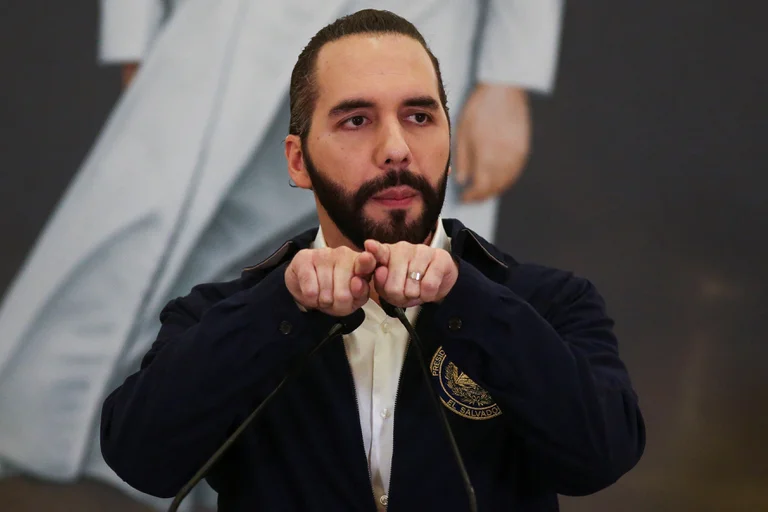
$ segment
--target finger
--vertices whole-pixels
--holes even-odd
[[[389,261],[387,266],[389,273],[384,288],[384,297],[392,304],[398,306],[405,306],[407,300],[404,294],[405,290],[405,283],[410,261],[415,253],[415,246],[406,243],[400,242],[391,249]]]
[[[421,301],[425,303],[430,302],[435,302],[440,292],[440,285],[442,284],[445,271],[441,266],[440,261],[432,261],[429,266],[421,281]]]
[[[322,308],[328,308],[332,306],[333,302],[333,283],[334,263],[329,253],[324,252],[317,255],[315,267],[319,289],[318,305]]]
[[[408,266],[407,274],[405,282],[404,292],[405,298],[411,300],[416,299],[420,299],[421,295],[421,282],[411,278],[414,272],[419,274],[419,279],[423,279],[429,266],[433,256],[434,250],[430,247],[422,244],[416,247],[415,253]]]
[[[304,307],[313,309],[318,308],[318,304],[319,288],[316,274],[311,261],[307,261],[305,264],[299,265],[295,270],[301,298],[299,301]]]
[[[353,298],[353,302],[358,300],[362,298],[363,294],[364,286],[367,282],[365,280],[357,276],[353,276],[350,281],[349,288]]]
[[[444,299],[447,294],[453,287],[458,277],[458,266],[448,251],[437,250],[424,278],[421,282],[421,297],[424,302],[439,302]]]
[[[366,251],[361,253],[356,257],[354,265],[354,275],[369,278],[376,268],[377,261],[371,252]]]
[[[384,287],[387,281],[389,274],[388,268],[384,266],[381,266],[375,269],[374,276],[374,285],[380,296],[384,293]]]
[[[461,199],[466,202],[480,201],[489,198],[492,188],[492,171],[487,166],[479,165],[473,176],[473,180],[471,184],[464,192]]]
[[[377,241],[373,240],[366,240],[364,243],[365,250],[373,255],[379,265],[387,266],[389,264],[390,254],[391,253],[389,244],[382,244]]]
[[[334,266],[333,277],[333,310],[343,314],[348,314],[353,302],[353,296],[350,289],[353,276],[353,268],[356,257],[351,255],[343,259],[337,260]]]
[[[353,311],[362,306],[369,300],[370,288],[367,281],[357,276],[351,278],[350,289],[353,299]]]

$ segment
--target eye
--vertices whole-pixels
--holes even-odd
[[[416,124],[421,125],[428,123],[431,119],[430,115],[426,113],[421,112],[417,113],[407,116],[412,119]]]
[[[343,123],[344,126],[350,128],[358,128],[364,126],[367,120],[365,116],[359,115],[347,119]]]

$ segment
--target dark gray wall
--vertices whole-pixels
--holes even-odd
[[[646,455],[636,470],[609,490],[589,498],[564,500],[564,511],[768,511],[768,411],[768,374],[763,365],[768,352],[763,319],[768,318],[768,202],[765,148],[768,85],[766,11],[763,3],[704,0],[627,2],[580,0],[568,4],[557,90],[554,98],[535,101],[534,155],[522,182],[504,197],[498,239],[502,247],[519,258],[560,266],[591,278],[607,298],[647,418],[649,443]],[[95,67],[97,3],[21,1],[0,3],[0,111],[2,171],[0,175],[0,290],[4,290],[92,142],[119,93],[117,71]]]
[[[764,327],[768,314],[768,153],[764,139],[768,136],[768,84],[766,10],[764,3],[704,0],[627,2],[583,0],[568,5],[559,78],[554,98],[535,102],[534,156],[522,181],[503,200],[498,238],[501,246],[523,260],[534,260],[572,269],[592,279],[603,293],[617,322],[623,356],[629,365],[648,423],[648,449],[638,468],[615,487],[593,498],[564,501],[566,511],[739,511],[768,510],[768,410],[768,345]]]
[[[0,0],[0,242],[0,293],[6,288],[56,203],[86,154],[119,94],[119,74],[117,68],[100,68],[95,65],[98,11],[96,1]]]

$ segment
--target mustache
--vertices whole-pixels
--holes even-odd
[[[399,186],[407,186],[414,189],[424,197],[428,197],[433,191],[431,186],[428,181],[424,177],[416,175],[408,170],[402,170],[390,169],[387,173],[362,185],[356,193],[354,199],[354,206],[355,210],[361,210],[367,201],[380,192],[389,188]]]

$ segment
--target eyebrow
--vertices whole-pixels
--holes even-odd
[[[373,108],[375,105],[372,101],[358,98],[354,99],[350,99],[342,101],[330,109],[329,114],[332,117],[340,116],[354,110],[365,108]]]
[[[439,109],[440,105],[437,100],[430,96],[417,96],[419,97],[408,98],[404,103],[405,106],[410,107],[421,107],[430,110],[435,111]]]
[[[375,107],[375,102],[360,98],[354,98],[341,101],[330,109],[329,114],[332,117],[337,117],[358,109]],[[438,110],[441,107],[437,100],[430,96],[418,96],[406,99],[402,104],[407,107],[419,107],[434,111]]]

